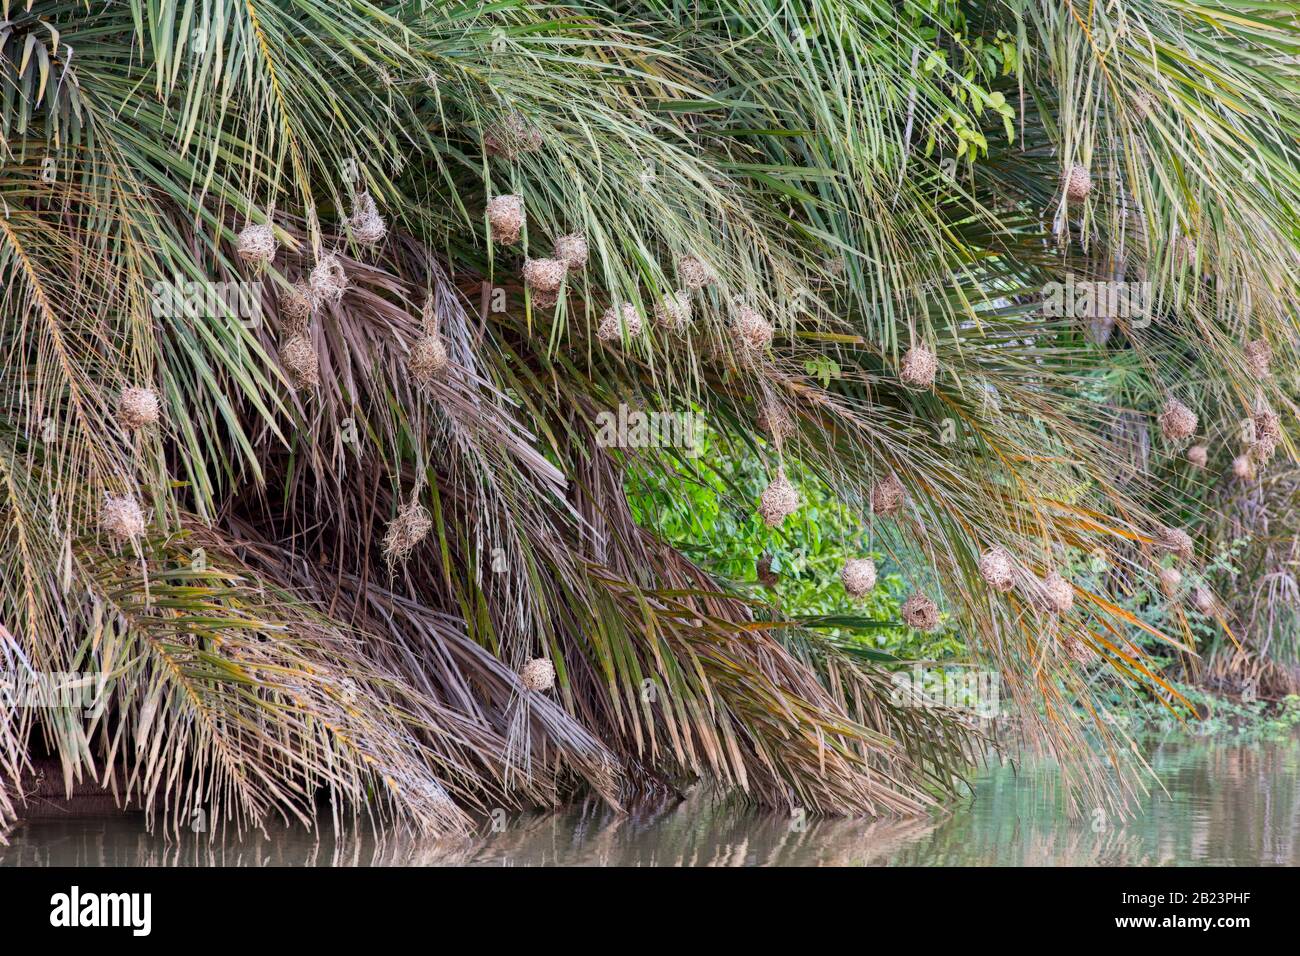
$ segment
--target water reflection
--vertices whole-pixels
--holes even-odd
[[[1153,792],[1134,818],[1123,822],[1087,815],[1069,820],[1051,766],[990,768],[976,777],[974,796],[949,814],[931,819],[895,821],[797,820],[699,800],[619,816],[590,803],[564,813],[514,817],[501,831],[458,840],[430,840],[316,837],[296,827],[212,843],[205,834],[188,833],[169,841],[144,832],[140,817],[56,818],[26,821],[8,833],[9,846],[0,845],[0,865],[274,866],[443,865],[531,866],[538,865],[750,866],[756,865],[1300,865],[1300,743],[1233,745],[1189,741],[1158,744],[1148,757],[1160,773],[1167,793]]]

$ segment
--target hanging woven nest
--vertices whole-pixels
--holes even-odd
[[[905,600],[900,609],[900,615],[905,624],[913,629],[925,632],[931,632],[938,628],[940,616],[937,605],[929,597],[918,591],[913,593]]]
[[[871,493],[872,509],[874,513],[882,515],[891,515],[898,511],[906,499],[906,492],[903,486],[896,476],[892,474],[874,483]]]
[[[1214,612],[1216,605],[1216,601],[1212,592],[1207,588],[1203,586],[1197,586],[1192,591],[1190,597],[1190,602],[1197,611],[1205,615],[1209,615]]]
[[[1190,560],[1194,554],[1194,542],[1188,533],[1181,529],[1169,527],[1160,529],[1157,539],[1158,546],[1165,551],[1184,559]]]
[[[407,359],[408,373],[413,381],[420,385],[426,385],[440,378],[449,366],[449,355],[441,336],[436,330],[422,334],[415,342]]]
[[[763,492],[760,499],[759,512],[765,523],[770,527],[780,526],[785,518],[798,510],[800,503],[799,495],[782,468]]]
[[[693,291],[697,291],[715,282],[716,278],[711,269],[700,259],[692,255],[687,255],[679,258],[677,264],[678,275],[686,288]]]
[[[308,283],[300,280],[291,286],[280,289],[278,300],[282,334],[291,335],[305,332],[310,321],[313,306],[312,301],[312,290]]]
[[[256,224],[247,226],[239,233],[237,241],[237,254],[247,262],[260,265],[265,265],[273,260],[278,247],[271,224]]]
[[[1273,456],[1282,439],[1282,434],[1280,417],[1269,408],[1261,407],[1252,417],[1252,427],[1254,442],[1251,448],[1252,457],[1262,463],[1268,462]]]
[[[362,244],[373,246],[381,242],[387,234],[387,226],[385,220],[379,213],[376,203],[369,193],[362,191],[357,198],[353,213],[349,221],[349,228],[354,238]]]
[[[525,284],[532,292],[554,292],[558,290],[568,271],[565,263],[559,259],[537,259],[527,258],[524,263],[522,273]]]
[[[924,345],[911,347],[904,356],[900,372],[900,380],[905,387],[915,390],[927,390],[933,387],[937,371],[937,359],[934,352]]]
[[[101,515],[101,527],[115,539],[122,542],[136,540],[143,536],[145,529],[145,519],[140,504],[131,496],[106,496]]]
[[[1062,640],[1061,645],[1067,656],[1078,664],[1085,666],[1093,664],[1097,658],[1096,652],[1085,642],[1075,635],[1066,635]]]
[[[763,587],[770,589],[775,589],[779,582],[779,575],[772,570],[773,559],[771,554],[764,552],[756,562],[756,578]]]
[[[1232,473],[1239,479],[1246,482],[1251,482],[1256,479],[1257,473],[1255,463],[1250,453],[1243,453],[1234,458],[1232,464]]]
[[[489,155],[498,155],[507,160],[513,160],[522,155],[539,151],[545,139],[541,130],[520,113],[512,112],[498,123],[493,125],[486,130],[483,137],[484,146]]]
[[[771,346],[774,335],[774,328],[758,311],[746,305],[738,305],[733,318],[732,328],[733,336],[740,355],[747,358],[756,357],[766,352]]]
[[[306,334],[297,334],[287,338],[280,350],[280,361],[294,388],[302,390],[314,388],[320,383],[319,360],[311,340]]]
[[[1037,585],[1036,603],[1041,607],[1057,614],[1067,614],[1074,605],[1074,590],[1069,581],[1056,571],[1051,571],[1040,580]]]
[[[1076,164],[1067,171],[1064,178],[1065,192],[1067,198],[1072,202],[1082,202],[1088,197],[1092,188],[1092,180],[1089,170],[1085,166]]]
[[[1183,577],[1180,571],[1175,568],[1161,568],[1158,576],[1161,589],[1166,596],[1172,598],[1176,596],[1182,583]]]
[[[553,688],[556,681],[556,672],[553,662],[546,658],[534,658],[527,661],[521,669],[519,674],[521,681],[526,689],[531,692],[544,692]]]
[[[536,309],[551,310],[557,306],[560,297],[559,292],[555,291],[548,292],[544,291],[536,291],[530,293],[530,302],[532,307]]]
[[[1271,366],[1273,355],[1271,347],[1267,341],[1257,338],[1246,343],[1244,350],[1248,368],[1252,375],[1260,379],[1268,378],[1271,374]]]
[[[621,341],[624,331],[629,340],[640,335],[643,327],[641,316],[632,304],[625,303],[620,306],[611,306],[603,313],[602,320],[597,331],[597,338],[603,342],[612,343]]]
[[[492,239],[496,242],[508,245],[516,243],[526,222],[526,213],[522,196],[514,194],[506,194],[493,197],[486,206]]]
[[[1162,434],[1166,441],[1172,444],[1181,446],[1195,434],[1198,423],[1198,416],[1185,405],[1176,399],[1170,398],[1166,402],[1158,418]]]
[[[569,271],[579,271],[586,267],[589,255],[588,243],[584,235],[577,233],[561,236],[555,240],[553,253],[555,258],[563,261]]]
[[[383,554],[390,563],[406,560],[417,546],[426,538],[432,527],[432,520],[429,514],[418,501],[413,499],[399,510],[398,514],[389,524],[383,542]]]
[[[1005,592],[1009,591],[1014,587],[1015,579],[1015,568],[1013,559],[1009,552],[1001,547],[993,547],[982,554],[978,562],[979,572],[989,586],[999,591]]]
[[[847,593],[854,598],[861,598],[868,594],[875,586],[877,582],[877,570],[873,560],[869,558],[851,558],[846,561],[841,572],[841,581]]]
[[[794,434],[796,430],[796,425],[791,415],[781,403],[769,398],[764,400],[759,406],[756,417],[756,424],[760,430],[775,442],[780,443]]]
[[[117,407],[117,420],[125,429],[134,431],[155,425],[160,419],[160,402],[157,394],[153,389],[145,387],[125,387],[120,394]]]
[[[673,334],[681,334],[689,327],[692,317],[692,303],[689,293],[683,290],[667,293],[655,307],[654,316],[657,325]]]
[[[348,285],[348,277],[340,259],[334,253],[326,253],[320,257],[309,275],[309,282],[313,304],[317,306],[337,304],[341,299]]]
[[[1201,444],[1191,445],[1187,452],[1187,458],[1190,464],[1199,469],[1203,469],[1207,466],[1208,460],[1208,451],[1207,446]]]

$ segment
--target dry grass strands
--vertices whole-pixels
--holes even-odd
[[[634,338],[642,333],[643,323],[640,315],[632,304],[625,303],[620,306],[610,306],[604,313],[597,331],[597,338],[603,342],[612,343],[620,341],[625,330],[628,339]]]
[[[914,390],[926,390],[933,387],[937,371],[937,360],[933,351],[924,345],[912,347],[905,355],[900,369],[900,380],[904,386]]]
[[[1065,195],[1072,202],[1082,202],[1088,197],[1092,188],[1092,180],[1089,170],[1085,166],[1076,164],[1067,171],[1064,178]]]
[[[683,290],[667,293],[656,306],[654,312],[656,324],[668,331],[677,334],[684,332],[690,325],[693,311],[689,293]]]
[[[1187,457],[1190,464],[1196,468],[1203,469],[1207,466],[1208,460],[1208,451],[1207,446],[1199,443],[1188,448]]]
[[[589,255],[588,243],[584,235],[577,233],[561,236],[555,240],[553,251],[554,258],[563,261],[569,271],[579,271],[586,267]]]
[[[309,276],[309,283],[313,304],[317,306],[337,304],[341,299],[348,285],[348,277],[340,259],[331,252],[319,257]]]
[[[1161,569],[1158,576],[1161,589],[1166,596],[1171,598],[1175,597],[1182,583],[1183,577],[1180,571],[1173,567]]]
[[[566,263],[559,259],[529,259],[525,260],[523,268],[523,280],[531,292],[557,292],[568,270]]]
[[[115,539],[121,542],[137,540],[144,535],[145,527],[144,514],[138,502],[132,496],[106,496],[101,515],[101,527]]]
[[[160,418],[160,401],[154,389],[143,387],[126,387],[121,392],[117,407],[117,420],[127,430],[137,430],[157,424]]]
[[[906,499],[906,492],[903,486],[896,476],[891,474],[875,483],[871,492],[872,511],[877,514],[891,515],[898,511]]]
[[[308,389],[316,387],[320,381],[318,357],[311,340],[306,334],[295,334],[286,340],[280,350],[280,362],[295,389]]]
[[[264,265],[272,261],[278,248],[271,224],[256,224],[247,226],[239,233],[237,241],[237,254],[245,261],[253,264]]]
[[[300,334],[306,331],[312,312],[313,305],[311,287],[305,282],[300,280],[291,286],[281,289],[278,299],[282,333],[287,335]]]
[[[984,552],[981,556],[978,563],[980,573],[988,585],[996,590],[1004,592],[1010,591],[1014,587],[1015,577],[1014,562],[1009,552],[1000,547],[994,547]]]
[[[554,687],[556,679],[556,672],[553,662],[546,658],[534,658],[527,661],[521,669],[519,674],[521,681],[526,689],[531,692],[545,692]]]
[[[907,626],[919,631],[928,632],[934,631],[939,626],[939,611],[937,605],[929,597],[918,591],[913,593],[905,600],[900,609],[900,615]]]
[[[387,226],[385,220],[379,213],[375,201],[368,192],[363,192],[357,197],[353,214],[349,221],[349,228],[354,238],[362,244],[373,246],[381,242],[387,234]]]
[[[1165,551],[1184,559],[1190,560],[1194,554],[1194,542],[1188,533],[1181,529],[1169,527],[1160,529],[1157,539],[1158,546]]]
[[[797,511],[800,504],[799,494],[782,469],[762,493],[759,506],[759,512],[765,523],[770,527],[780,526],[787,516]]]
[[[412,500],[400,509],[397,516],[389,523],[383,542],[383,554],[390,563],[407,560],[414,550],[428,535],[432,527],[432,520],[429,514],[417,500]]]
[[[1170,398],[1165,404],[1158,418],[1161,431],[1166,441],[1175,445],[1182,445],[1195,434],[1198,423],[1197,415],[1177,399]]]
[[[793,435],[796,430],[796,425],[791,415],[782,404],[772,399],[766,399],[759,406],[756,417],[757,427],[773,441],[779,443]]]
[[[526,222],[526,214],[523,198],[515,194],[506,194],[493,197],[486,206],[492,239],[497,242],[508,245],[516,243]]]
[[[846,591],[851,597],[858,598],[864,597],[875,587],[877,580],[877,570],[873,560],[869,558],[853,558],[846,561],[841,572],[841,581]]]
[[[1273,353],[1271,347],[1267,341],[1257,338],[1246,343],[1244,350],[1248,368],[1255,377],[1262,379],[1270,376]]]
[[[687,289],[697,291],[715,282],[716,277],[710,268],[700,259],[691,255],[679,257],[677,264],[678,275]]]

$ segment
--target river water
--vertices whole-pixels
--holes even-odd
[[[618,816],[591,805],[556,814],[513,816],[471,839],[431,840],[315,837],[299,827],[214,842],[205,834],[185,833],[179,842],[147,833],[140,816],[58,817],[29,820],[12,828],[0,850],[0,865],[483,865],[487,866],[592,865],[672,866],[817,865],[1300,865],[1300,740],[1248,744],[1183,739],[1153,744],[1148,755],[1165,789],[1154,789],[1127,822],[1067,818],[1055,768],[1045,765],[991,766],[972,776],[972,796],[940,816],[909,821],[797,820],[694,799],[657,810]]]

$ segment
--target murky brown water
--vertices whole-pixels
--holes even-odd
[[[477,865],[500,866],[563,865],[733,866],[760,865],[1300,865],[1300,741],[1236,744],[1189,740],[1156,745],[1149,756],[1169,793],[1153,792],[1131,822],[1101,826],[1093,819],[1067,820],[1052,767],[993,767],[975,776],[973,797],[945,816],[917,821],[870,822],[855,820],[808,821],[801,830],[787,818],[692,801],[659,810],[619,816],[597,808],[504,820],[504,829],[466,840],[434,841],[315,838],[301,829],[274,830],[268,840],[259,836],[210,844],[205,835],[187,834],[179,843],[146,833],[139,817],[41,819],[21,824],[8,834],[9,846],[0,846],[0,865]]]

